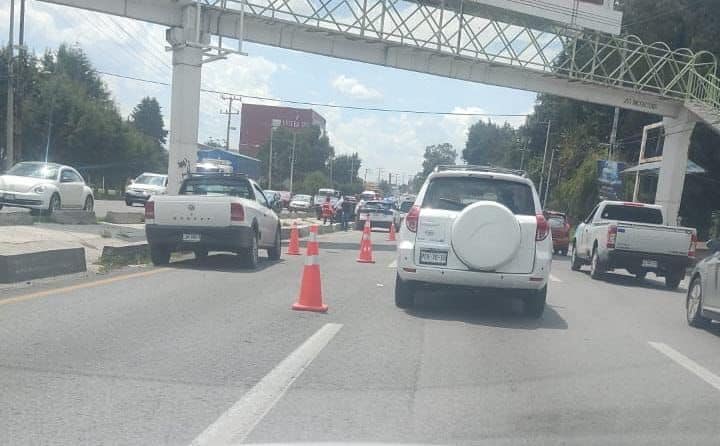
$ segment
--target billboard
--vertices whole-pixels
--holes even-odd
[[[625,163],[607,160],[597,160],[599,200],[622,200],[624,196],[623,178],[621,173],[625,168]]]

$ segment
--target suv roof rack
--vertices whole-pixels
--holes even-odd
[[[501,173],[517,175],[523,177],[527,177],[527,172],[523,170],[515,169],[511,169],[500,167],[485,165],[439,165],[435,167],[434,172],[438,172],[452,170],[460,170],[469,171],[488,172]]]
[[[229,177],[246,178],[248,177],[246,173],[224,172],[193,172],[184,174],[184,178],[205,177],[209,176],[220,177]]]

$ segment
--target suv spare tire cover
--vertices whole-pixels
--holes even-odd
[[[453,250],[459,259],[471,269],[482,270],[493,270],[505,263],[513,257],[519,249],[521,241],[521,228],[514,214],[506,207],[498,203],[490,201],[479,201],[468,206],[459,214],[453,224],[451,238]]]

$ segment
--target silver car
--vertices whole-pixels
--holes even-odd
[[[695,327],[705,327],[709,326],[712,320],[720,320],[720,240],[710,240],[707,245],[711,254],[696,265],[691,274],[691,278],[686,301],[686,312],[688,324]]]

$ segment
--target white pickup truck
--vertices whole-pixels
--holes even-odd
[[[221,173],[197,173],[186,177],[181,186],[178,195],[157,195],[150,198],[145,206],[146,234],[150,249],[152,262],[156,265],[168,264],[172,251],[183,250],[193,251],[198,259],[204,259],[210,251],[222,251],[238,253],[247,269],[255,269],[258,264],[258,249],[267,249],[270,260],[279,260],[281,252],[281,228],[278,217],[271,208],[261,188],[243,174]]]
[[[592,211],[585,221],[578,226],[572,240],[571,269],[577,271],[584,264],[590,264],[592,278],[597,280],[604,272],[623,268],[641,280],[649,272],[665,277],[666,287],[675,290],[685,275],[687,267],[695,262],[696,229],[664,225],[663,209],[659,206],[639,203],[608,201],[602,201]]]

